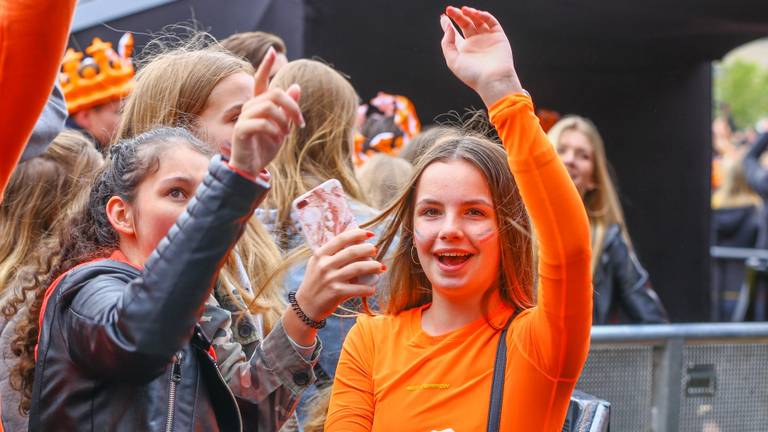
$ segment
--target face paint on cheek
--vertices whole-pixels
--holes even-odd
[[[417,229],[414,229],[414,236],[419,240],[423,240],[424,238],[423,234]]]
[[[480,242],[485,242],[491,239],[496,237],[497,231],[494,227],[490,227],[484,229],[477,233],[477,240]]]

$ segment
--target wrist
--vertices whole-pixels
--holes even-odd
[[[298,345],[305,346],[310,346],[316,343],[317,337],[317,330],[308,326],[300,320],[291,308],[285,310],[281,319],[283,327],[289,339]]]
[[[517,93],[526,93],[521,84],[519,78],[515,75],[493,80],[478,86],[477,92],[483,101],[486,107],[490,108],[495,103],[507,95]]]
[[[318,330],[323,328],[326,324],[325,317],[321,317],[308,306],[312,303],[303,301],[302,293],[290,292],[288,295],[290,306],[296,316],[307,326]]]
[[[262,169],[257,175],[253,175],[251,172],[243,170],[231,162],[227,161],[225,162],[227,167],[239,175],[253,182],[268,186],[271,179],[271,175],[267,169]]]

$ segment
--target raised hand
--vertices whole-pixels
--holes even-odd
[[[300,89],[297,84],[293,84],[285,91],[278,89],[268,89],[269,74],[276,58],[276,52],[271,47],[255,74],[254,96],[243,105],[241,113],[235,125],[232,140],[232,149],[230,163],[236,168],[256,177],[261,170],[267,166],[276,155],[291,127],[292,123],[304,127],[304,121],[298,103],[300,96]]]
[[[487,107],[509,93],[522,92],[522,87],[514,67],[514,60],[509,42],[497,19],[487,12],[464,6],[463,8],[447,7],[445,15],[441,15],[441,24],[444,34],[441,44],[447,65],[457,77],[480,95]],[[465,37],[462,37],[455,29],[450,20],[451,19],[458,25]]]

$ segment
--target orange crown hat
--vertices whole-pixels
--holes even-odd
[[[133,77],[135,72],[131,59],[133,48],[133,38],[131,33],[127,33],[120,39],[117,54],[112,48],[112,44],[95,37],[92,43],[85,51],[90,57],[84,57],[83,53],[69,48],[64,57],[59,81],[67,103],[67,107],[70,114],[126,97],[134,87]]]

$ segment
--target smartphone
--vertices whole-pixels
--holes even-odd
[[[322,246],[336,236],[344,231],[359,227],[350,208],[347,197],[340,182],[336,179],[330,179],[295,199],[292,204],[292,213],[298,222],[307,245],[314,251]],[[378,279],[377,275],[369,275],[352,282],[367,285],[374,285]]]

